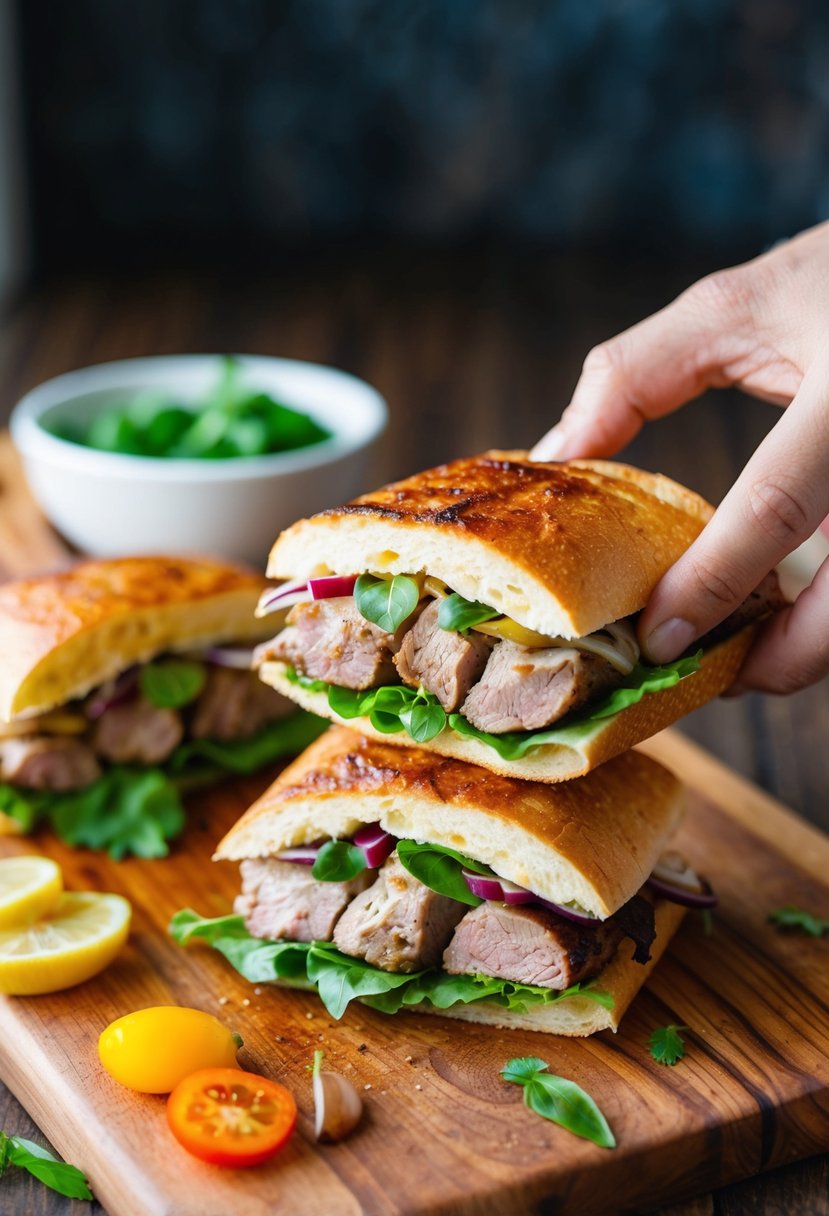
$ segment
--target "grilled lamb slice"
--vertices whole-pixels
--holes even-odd
[[[295,669],[308,677],[355,690],[365,689],[398,681],[392,657],[397,647],[395,637],[365,619],[359,612],[353,597],[337,597],[296,605],[286,617],[286,627],[277,637],[265,655],[291,664]]]
[[[529,649],[504,639],[495,646],[480,681],[472,689],[462,707],[463,714],[479,730],[495,733],[517,730],[535,730],[545,728],[618,682],[621,676],[605,658],[568,647]]]
[[[264,684],[254,672],[224,668],[212,665],[208,668],[205,686],[194,704],[189,724],[189,734],[194,738],[208,738],[225,741],[249,738],[270,723],[282,719],[296,710],[295,704]]]
[[[611,920],[597,923],[595,927],[571,922],[543,908],[532,906],[512,906],[496,902],[485,902],[464,915],[443,957],[443,969],[452,974],[482,974],[529,985],[561,990],[596,975],[613,956],[622,937],[622,929]]]
[[[182,718],[176,710],[153,706],[147,699],[140,695],[125,703],[106,710],[96,722],[92,743],[95,752],[114,763],[154,765],[163,762],[183,739]]]
[[[102,774],[94,753],[87,744],[76,738],[42,736],[8,739],[0,742],[0,774],[4,780],[26,788],[45,791],[69,791],[83,789],[94,783]]]
[[[302,942],[331,941],[338,920],[350,902],[373,882],[376,871],[365,871],[349,882],[327,882],[314,880],[309,866],[268,858],[244,860],[241,864],[242,892],[235,901],[234,911],[244,917],[247,930],[256,937],[278,940],[284,939]]]
[[[394,660],[401,679],[413,687],[423,686],[437,697],[445,711],[454,712],[460,707],[471,687],[482,676],[493,644],[482,636],[472,633],[467,637],[458,632],[442,629],[438,624],[439,601],[435,600],[425,608],[414,626],[405,635]]]
[[[437,965],[455,926],[463,915],[466,905],[435,892],[414,878],[393,854],[381,868],[373,885],[354,900],[340,919],[334,931],[334,943],[344,953],[362,958],[372,965],[394,972],[414,972]]]

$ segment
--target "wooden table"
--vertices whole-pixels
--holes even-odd
[[[391,424],[377,457],[376,475],[385,479],[489,446],[528,446],[564,406],[588,347],[661,305],[707,267],[611,265],[482,250],[446,257],[378,251],[340,251],[311,261],[297,256],[268,279],[218,281],[182,275],[115,285],[101,280],[74,281],[43,286],[11,312],[0,331],[0,418],[24,391],[48,377],[85,364],[144,354],[219,351],[276,354],[333,363],[372,381],[391,403]],[[827,683],[784,700],[754,697],[712,704],[685,721],[685,730],[703,745],[816,824],[829,831],[825,751],[829,728]],[[642,434],[626,453],[634,463],[669,473],[717,501],[778,414],[772,407],[728,393],[710,396]],[[660,1216],[744,1216],[785,1212],[786,1216],[829,1216],[829,1157],[798,1164],[666,1210]],[[66,1200],[18,1178],[1,1184],[0,1211],[43,1216],[97,1215],[101,1207]],[[60,541],[46,542],[32,520],[2,511],[4,483],[14,473],[0,461],[0,527],[32,569],[51,563],[61,552]],[[15,1134],[39,1136],[20,1105],[0,1085],[0,1125]]]

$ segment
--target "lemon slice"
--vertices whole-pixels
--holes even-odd
[[[31,855],[23,855],[0,860],[0,929],[28,924],[49,912],[56,906],[63,890],[61,870],[57,864],[47,858]]]
[[[12,995],[33,995],[61,990],[81,983],[100,972],[115,958],[128,936],[131,914],[130,902],[118,895],[93,892],[71,892],[62,895],[54,911],[31,925],[0,930],[0,992]]]

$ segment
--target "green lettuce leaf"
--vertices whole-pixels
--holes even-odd
[[[367,716],[374,728],[383,733],[398,733],[404,729],[416,742],[425,742],[439,734],[446,724],[461,735],[475,738],[494,748],[503,759],[512,760],[521,759],[535,748],[549,744],[572,746],[597,732],[607,719],[637,703],[647,694],[670,688],[700,669],[702,650],[657,668],[638,664],[620,686],[591,707],[567,716],[547,730],[494,734],[478,730],[463,715],[456,713],[447,715],[433,694],[401,685],[389,685],[357,691],[300,676],[291,668],[286,669],[288,678],[313,691],[326,691],[330,709],[345,721]]]
[[[312,714],[301,712],[268,725],[250,739],[224,743],[211,740],[197,740],[180,745],[162,767],[111,766],[105,769],[98,780],[81,791],[60,792],[27,790],[8,783],[0,783],[0,811],[11,817],[25,834],[46,823],[68,845],[106,851],[116,860],[132,855],[147,859],[167,856],[169,842],[179,835],[186,821],[180,795],[190,786],[216,780],[226,774],[249,774],[284,756],[298,754],[327,728],[328,723]]]
[[[403,1007],[429,1003],[439,1009],[450,1009],[454,1004],[486,1000],[518,1012],[578,996],[613,1009],[614,997],[593,987],[593,982],[576,984],[561,992],[481,975],[452,975],[435,970],[409,974],[387,972],[338,951],[332,943],[316,942],[310,944],[269,941],[253,937],[245,928],[241,916],[228,916],[211,919],[203,918],[188,908],[177,913],[170,923],[170,934],[183,946],[196,937],[221,952],[245,978],[255,983],[272,982],[314,986],[331,1016],[340,1019],[353,999],[385,1013],[393,1014]]]
[[[307,956],[311,945],[304,943],[265,940],[254,937],[246,930],[242,916],[230,915],[211,919],[203,918],[190,909],[184,909],[173,915],[168,931],[178,944],[185,946],[193,940],[201,940],[223,955],[240,974],[252,983],[273,982],[306,986]]]

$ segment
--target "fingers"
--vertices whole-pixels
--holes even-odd
[[[661,311],[618,336],[594,348],[587,357],[572,400],[558,424],[537,443],[530,456],[537,460],[612,455],[634,437],[645,421],[667,415],[708,388],[732,383],[726,369],[746,357],[751,346],[755,275],[746,267],[739,267],[701,280]]]
[[[829,674],[829,558],[822,565],[809,588],[802,592],[794,605],[777,614],[764,626],[743,667],[734,686],[728,692],[733,695],[750,690],[786,694],[811,685]]]
[[[829,510],[829,394],[825,361],[811,368],[795,401],[764,440],[702,534],[657,585],[639,623],[639,636],[646,656],[655,663],[670,661],[734,610],[774,565],[812,534]]]

